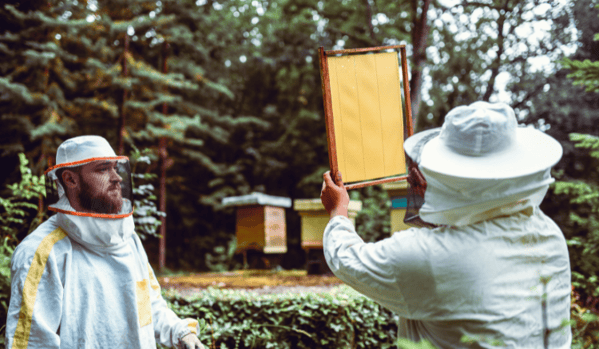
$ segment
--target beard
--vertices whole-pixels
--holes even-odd
[[[112,184],[110,188],[115,188],[99,194],[94,194],[90,185],[85,181],[81,181],[81,189],[78,194],[79,201],[82,208],[89,211],[105,214],[116,214],[120,212],[122,207],[122,195],[120,185],[116,184]],[[111,196],[110,193],[116,194]]]

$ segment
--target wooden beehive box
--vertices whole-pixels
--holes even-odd
[[[300,214],[301,220],[301,243],[302,249],[323,249],[323,244],[322,240],[324,231],[329,221],[329,215],[326,211],[319,198],[317,199],[300,199],[294,200],[294,209]],[[348,215],[350,220],[355,224],[355,218],[357,214],[362,208],[362,201],[351,200],[348,207]]]
[[[248,195],[233,197],[229,197],[222,200],[224,205],[236,207],[236,227],[237,251],[241,252],[249,250],[256,250],[268,254],[283,253],[287,252],[286,228],[285,217],[285,207],[291,207],[291,199],[284,197],[278,197],[256,192]]]
[[[410,226],[404,223],[404,218],[406,213],[407,203],[407,199],[408,183],[404,181],[399,182],[385,183],[381,186],[386,190],[391,201],[390,221],[391,229],[391,233],[392,233],[408,229]]]

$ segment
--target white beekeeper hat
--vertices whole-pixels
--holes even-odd
[[[56,161],[56,165],[83,161],[87,162],[94,158],[116,157],[116,154],[106,139],[100,136],[92,135],[86,135],[84,136],[74,137],[63,142],[57,149]]]
[[[452,109],[446,116],[442,127],[417,133],[404,142],[405,153],[422,168],[442,174],[462,178],[485,179],[503,179],[520,177],[532,174],[551,167],[559,161],[563,152],[560,143],[550,136],[531,127],[519,127],[513,109],[508,105],[501,103],[476,102],[468,106],[462,106]]]

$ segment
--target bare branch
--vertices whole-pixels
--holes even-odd
[[[477,7],[479,8],[484,7],[497,10],[498,11],[505,10],[509,12],[513,9],[507,8],[505,7],[507,6],[498,6],[481,2],[475,2],[477,1],[471,2],[467,1],[463,1],[461,5],[465,8],[470,6],[471,7]]]
[[[496,78],[499,74],[499,69],[501,65],[501,56],[504,51],[504,44],[505,40],[504,29],[506,18],[508,11],[509,0],[505,0],[503,7],[504,12],[502,14],[500,11],[500,16],[497,21],[498,29],[498,34],[497,43],[498,47],[495,60],[492,64],[491,72],[491,76],[487,84],[487,87],[482,99],[484,101],[489,101],[490,98],[494,91],[494,87]]]
[[[377,43],[368,37],[365,37],[361,36],[341,30],[331,27],[327,29],[332,32],[340,34],[345,35],[365,45],[366,46],[375,46],[378,44]]]
[[[518,108],[528,101],[531,98],[538,94],[544,88],[544,84],[538,84],[532,91],[528,91],[528,92],[523,99],[511,106],[515,109]]]

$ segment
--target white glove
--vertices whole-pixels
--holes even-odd
[[[190,333],[181,338],[179,345],[179,348],[182,349],[205,349],[205,348],[197,337],[197,335],[193,333]]]

